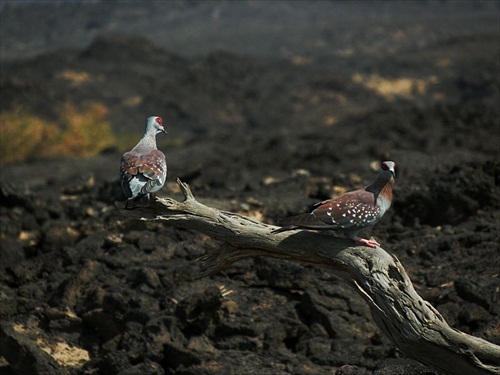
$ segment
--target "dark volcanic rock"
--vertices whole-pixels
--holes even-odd
[[[434,371],[427,366],[416,361],[411,359],[401,358],[396,359],[387,359],[382,362],[377,370],[374,371],[374,375],[398,375],[402,374],[409,375],[434,375],[439,374],[435,371]]]
[[[23,261],[25,257],[23,246],[18,241],[13,239],[8,238],[2,240],[2,248],[0,252],[0,265],[3,267],[9,267],[13,265]]]
[[[179,302],[179,303],[176,309],[176,315],[180,320],[183,327],[183,331],[188,335],[204,333],[212,324],[218,320],[218,312],[222,304],[222,297],[219,289],[215,287],[210,287],[200,293],[193,294]]]
[[[14,372],[21,374],[37,374],[58,375],[64,372],[62,368],[48,353],[41,349],[37,343],[27,338],[15,330],[12,325],[6,322],[0,322],[0,352],[4,358],[8,361],[9,365]]]
[[[313,21],[310,29],[293,3],[275,2],[271,20],[257,25],[267,40],[277,31],[276,14],[293,14],[293,28],[307,48],[298,53],[294,38],[272,42],[274,51],[285,59],[260,59],[219,50],[198,57],[179,57],[136,35],[101,34],[83,49],[65,49],[26,60],[1,62],[0,111],[20,111],[65,126],[60,119],[61,108],[70,103],[81,109],[88,101],[104,104],[119,147],[87,159],[38,160],[2,166],[0,180],[0,372],[72,374],[360,374],[435,374],[429,367],[402,357],[373,322],[367,304],[347,285],[321,269],[273,259],[246,259],[215,275],[200,280],[197,258],[224,245],[195,231],[165,226],[161,223],[127,220],[118,213],[113,203],[123,201],[117,174],[122,149],[135,142],[149,113],[165,116],[169,136],[158,140],[169,161],[169,179],[159,195],[182,200],[174,178],[186,179],[200,202],[273,224],[283,216],[304,212],[309,205],[372,181],[379,160],[393,159],[398,165],[393,207],[375,227],[362,234],[375,236],[386,250],[400,259],[420,295],[437,308],[452,327],[500,344],[498,287],[500,198],[500,165],[498,151],[499,86],[498,19],[487,13],[486,1],[467,8],[467,16],[477,21],[457,29],[463,18],[454,18],[455,6],[439,2],[412,2],[420,22],[401,22],[401,14],[388,5],[355,2],[347,7],[370,7],[371,27],[357,23]],[[211,30],[229,17],[228,8],[242,3],[258,15],[254,2],[171,2],[171,19],[158,12],[161,2],[153,2],[147,13],[136,14],[120,5],[118,17],[145,23],[152,41],[157,32],[149,26],[152,15],[171,22],[188,19],[202,9],[204,30]],[[76,21],[75,33],[89,29],[88,41],[95,37],[111,13],[95,11],[100,6],[114,9],[111,1],[79,6],[90,21],[81,23],[82,12],[71,12],[71,3],[56,4],[54,14],[43,22]],[[207,33],[206,38],[222,42],[231,36],[245,47],[233,24],[222,37]],[[51,351],[59,342],[75,352],[65,358]],[[8,5],[1,13],[22,18],[23,7]],[[312,2],[307,8],[336,7],[345,2]],[[437,22],[433,10],[439,8],[447,16]],[[71,362],[77,351],[84,354],[80,363]],[[40,7],[32,28],[38,30]],[[494,17],[493,34],[488,26]],[[27,30],[16,26],[16,34]]]

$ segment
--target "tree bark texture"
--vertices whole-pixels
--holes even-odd
[[[324,268],[332,272],[353,287],[368,304],[375,322],[385,335],[402,351],[408,356],[426,364],[445,374],[500,374],[500,347],[484,340],[461,332],[450,327],[437,310],[417,294],[404,268],[398,259],[381,248],[370,248],[362,246],[355,246],[353,241],[315,232],[297,230],[278,233],[272,233],[278,227],[259,222],[238,214],[224,211],[206,206],[195,199],[188,185],[177,180],[185,199],[181,202],[168,198],[157,198],[151,206],[132,210],[119,209],[125,216],[145,220],[161,221],[166,224],[200,231],[225,243],[222,247],[200,258],[201,271],[200,277],[211,275],[244,258],[262,256],[289,260]]]

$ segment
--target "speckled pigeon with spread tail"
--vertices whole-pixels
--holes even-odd
[[[166,180],[167,174],[167,166],[165,156],[162,152],[157,149],[156,142],[156,135],[161,132],[166,133],[163,124],[162,118],[157,116],[151,116],[147,120],[145,133],[142,138],[133,149],[123,154],[121,161],[120,174],[121,187],[124,194],[127,198],[126,208],[133,208],[135,202],[142,201],[144,197],[149,204],[151,196],[162,188]]]
[[[381,165],[381,169],[377,178],[374,182],[366,187],[343,194],[336,198],[320,202],[314,205],[308,213],[295,216],[284,219],[279,223],[282,227],[274,231],[279,232],[303,228],[306,229],[336,229],[343,230],[348,237],[361,244],[371,247],[381,246],[378,242],[359,237],[358,233],[363,229],[373,225],[378,222],[389,208],[392,202],[392,189],[395,182],[395,172],[396,164],[392,161],[384,161]]]

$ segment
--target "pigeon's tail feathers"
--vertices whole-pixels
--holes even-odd
[[[282,227],[273,231],[273,232],[277,233],[291,230],[302,229],[327,229],[330,227],[324,222],[317,218],[314,214],[310,213],[307,213],[285,218],[278,221],[278,225]]]

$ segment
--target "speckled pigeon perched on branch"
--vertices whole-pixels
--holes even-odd
[[[161,132],[166,133],[161,117],[152,116],[147,119],[145,134],[133,149],[123,154],[121,161],[120,173],[121,187],[124,194],[128,199],[126,204],[126,208],[133,208],[135,202],[141,201],[144,197],[149,202],[152,195],[161,189],[166,181],[167,173],[167,166],[165,156],[162,152],[157,149],[156,142],[156,134]]]
[[[361,244],[371,247],[381,246],[376,241],[364,239],[358,236],[359,231],[378,222],[389,208],[392,201],[392,188],[395,182],[395,172],[396,164],[391,161],[386,161],[381,164],[381,169],[377,178],[372,184],[360,189],[345,193],[336,198],[320,202],[314,205],[309,213],[299,215],[283,219],[279,224],[283,226],[274,232],[279,232],[303,228],[308,229],[338,229],[343,230],[348,237]]]

